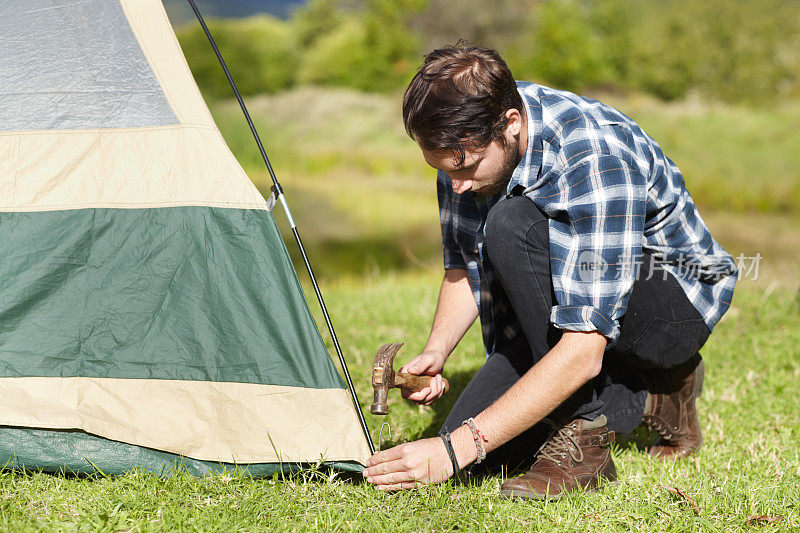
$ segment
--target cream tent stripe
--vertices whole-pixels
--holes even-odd
[[[214,125],[213,120],[192,76],[160,0],[122,0],[121,4],[129,23],[150,66],[175,114],[182,123]]]
[[[241,383],[137,379],[26,377],[22,378],[0,378],[0,424],[47,429],[78,429],[110,439],[182,455],[200,460],[232,463],[316,462],[321,459],[328,461],[355,461],[363,464],[370,455],[347,392],[343,389],[314,389]]]
[[[0,211],[44,211],[89,208],[134,208],[190,206],[266,209],[266,202],[232,155],[215,127],[181,125],[141,129],[58,132],[46,131],[32,133],[0,135]]]

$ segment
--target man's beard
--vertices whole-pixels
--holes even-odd
[[[506,190],[515,169],[520,162],[519,149],[519,142],[515,140],[506,144],[503,148],[503,155],[502,166],[495,175],[478,189],[472,191],[479,196],[493,196]]]

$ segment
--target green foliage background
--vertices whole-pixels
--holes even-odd
[[[517,78],[542,82],[560,88],[577,91],[600,87],[625,92],[645,92],[668,101],[695,95],[707,100],[769,104],[783,98],[800,96],[800,3],[792,0],[709,0],[702,2],[690,0],[496,0],[490,6],[478,0],[312,0],[286,21],[268,17],[239,20],[213,20],[211,26],[244,94],[273,92],[303,84],[342,86],[373,92],[401,91],[417,68],[425,51],[464,39],[498,49],[507,60]],[[195,75],[207,97],[227,97],[227,86],[196,24],[178,30],[178,36]]]

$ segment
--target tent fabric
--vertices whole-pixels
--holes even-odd
[[[140,127],[173,124],[177,121],[127,22],[120,3],[95,0],[56,2],[49,0],[25,0],[0,2],[0,48],[5,49],[7,57],[0,66],[0,131],[19,130]]]
[[[344,389],[316,389],[202,381],[178,381],[151,379],[122,379],[25,377],[21,378],[0,378],[0,401],[5,408],[0,422],[6,426],[64,429],[76,428],[114,440],[173,453],[199,460],[238,463],[312,462],[329,457],[342,461],[357,461],[361,460],[363,435],[349,431],[353,421],[348,392]],[[28,409],[31,404],[38,406],[36,410]]]
[[[199,474],[238,464],[264,474],[294,464],[325,462],[359,469],[370,453],[354,407],[314,324],[284,244],[266,202],[226,146],[196,86],[159,0],[35,0],[0,3],[0,158],[0,406],[0,459],[29,468],[81,470],[101,459],[104,471],[123,472],[137,467],[160,473],[181,459]]]
[[[185,206],[207,206],[249,209],[266,209],[266,202],[227,148],[216,127],[179,125],[168,127],[113,130],[0,133],[0,211],[46,211],[91,208],[147,208]]]
[[[160,0],[120,0],[121,4],[131,28],[153,72],[160,84],[163,92],[179,122],[185,125],[204,125],[216,128],[214,121],[201,95],[187,64]]]
[[[343,388],[320,339],[273,219],[265,211],[195,207],[156,209],[87,209],[29,213],[0,213],[0,249],[7,250],[0,262],[0,290],[4,309],[0,313],[0,329],[4,338],[0,352],[0,377],[89,377],[219,381],[319,388]]]
[[[289,472],[312,466],[317,466],[318,462],[304,463],[259,463],[241,464],[226,462],[199,461],[184,456],[98,437],[81,431],[33,429],[27,428],[3,428],[0,432],[0,462],[10,468],[79,474],[102,474],[116,475],[128,473],[134,470],[164,476],[183,471],[199,476],[237,471],[255,477],[270,476],[279,471]],[[362,468],[358,462],[337,462],[327,463],[338,470],[359,472]],[[13,454],[2,454],[7,450],[16,450]]]

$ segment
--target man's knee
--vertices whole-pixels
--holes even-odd
[[[527,197],[516,196],[498,201],[489,211],[485,224],[485,247],[503,247],[516,240],[523,239],[527,244],[543,250],[549,250],[549,240],[546,215]],[[539,231],[531,231],[536,226]]]

